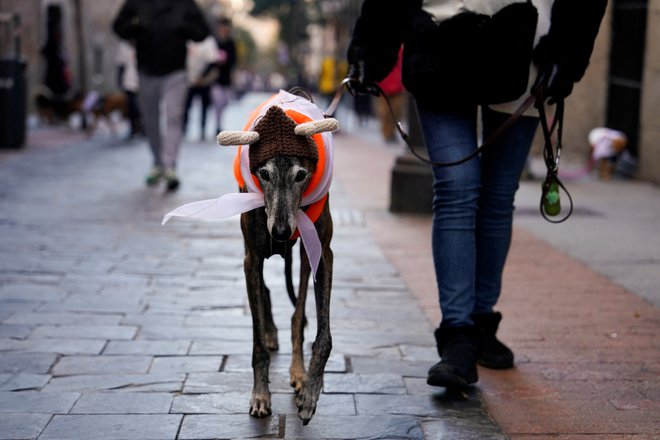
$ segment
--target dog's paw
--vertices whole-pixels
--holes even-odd
[[[273,330],[275,331],[270,331],[266,332],[265,339],[266,347],[271,351],[277,351],[279,348],[278,338],[278,334],[277,330]]]
[[[290,386],[294,388],[297,395],[302,388],[305,372],[304,370],[298,370],[290,369]]]
[[[249,413],[251,416],[261,418],[266,417],[272,414],[270,396],[261,396],[253,395],[250,402],[250,408]]]
[[[314,395],[306,390],[304,389],[299,392],[296,399],[296,402],[298,410],[298,417],[302,420],[303,425],[307,425],[310,421],[315,413],[316,409],[316,403],[319,395]]]

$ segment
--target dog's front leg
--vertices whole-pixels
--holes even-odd
[[[295,311],[292,317],[291,327],[292,349],[292,357],[290,369],[290,384],[298,394],[302,388],[305,371],[303,350],[305,315],[305,307],[308,287],[308,283],[311,270],[308,258],[303,246],[300,247],[300,279],[298,295],[296,302]]]
[[[264,417],[271,414],[271,396],[268,383],[268,374],[270,355],[266,342],[264,285],[262,276],[263,266],[263,259],[248,250],[245,259],[244,266],[249,302],[253,324],[253,343],[252,364],[254,379],[254,383],[249,412],[251,416]]]
[[[329,313],[331,293],[333,254],[328,244],[324,249],[321,263],[317,272],[317,279],[314,285],[317,315],[317,332],[312,351],[308,372],[304,379],[302,388],[297,397],[298,415],[304,425],[308,424],[316,410],[316,406],[323,384],[323,377],[324,369],[332,348],[332,340],[330,330]]]

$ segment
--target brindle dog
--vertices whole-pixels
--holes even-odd
[[[278,350],[277,330],[272,317],[270,293],[264,282],[263,273],[264,260],[275,254],[285,257],[288,289],[292,297],[291,268],[292,247],[294,243],[289,238],[296,229],[296,214],[300,208],[303,193],[309,183],[315,165],[310,159],[287,156],[276,156],[261,166],[256,173],[264,195],[265,207],[244,213],[241,217],[241,226],[244,237],[246,253],[244,264],[248,295],[253,322],[253,350],[252,363],[254,374],[254,385],[250,406],[250,414],[257,417],[264,417],[271,414],[271,394],[269,388],[268,370],[270,359],[269,350]],[[315,224],[322,246],[322,256],[314,284],[317,315],[317,332],[308,371],[304,369],[303,346],[306,296],[311,269],[303,244],[300,249],[300,279],[298,296],[292,298],[295,305],[291,328],[293,349],[290,370],[290,383],[297,393],[296,399],[298,414],[304,425],[308,424],[315,412],[317,403],[323,384],[323,372],[332,347],[329,319],[329,313],[333,265],[333,253],[330,247],[333,229],[329,206],[327,201],[321,215]]]

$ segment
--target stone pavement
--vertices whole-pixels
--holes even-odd
[[[648,439],[660,438],[660,360],[658,293],[658,189],[641,183],[584,181],[569,183],[578,207],[575,217],[559,227],[545,224],[536,213],[539,182],[524,183],[519,194],[517,220],[500,308],[505,316],[500,334],[517,352],[517,368],[502,372],[481,369],[479,386],[460,396],[425,386],[425,371],[436,359],[431,332],[439,318],[429,245],[430,217],[388,213],[390,167],[402,147],[382,146],[371,126],[358,131],[340,115],[346,130],[338,137],[331,201],[337,231],[333,243],[336,259],[332,315],[334,347],[316,417],[306,428],[298,422],[287,378],[290,312],[281,275],[281,260],[267,261],[267,280],[272,288],[281,347],[272,364],[273,416],[260,421],[246,416],[250,389],[250,325],[241,270],[241,240],[236,219],[215,222],[173,221],[165,227],[158,225],[163,212],[182,203],[212,197],[235,190],[227,167],[233,152],[196,141],[194,132],[182,153],[183,188],[175,196],[141,186],[149,158],[144,144],[127,144],[100,134],[90,141],[68,130],[32,131],[29,149],[0,156],[0,439],[338,438],[517,439]],[[253,104],[249,101],[227,114],[238,127]],[[307,353],[314,325],[307,332]]]
[[[334,346],[316,416],[306,428],[298,420],[288,374],[291,306],[285,292],[280,258],[267,261],[266,278],[272,292],[275,319],[279,328],[280,350],[271,361],[274,416],[258,420],[247,415],[252,378],[250,363],[251,325],[242,272],[242,243],[237,219],[209,222],[175,219],[162,228],[160,221],[165,212],[181,204],[235,191],[230,165],[234,151],[221,149],[211,143],[187,142],[181,156],[182,189],[176,194],[165,194],[162,188],[145,188],[142,179],[150,163],[145,143],[127,143],[100,134],[86,141],[64,129],[32,132],[30,148],[0,158],[0,439],[134,440],[259,438],[300,439],[502,439],[506,436],[488,415],[477,388],[463,394],[452,394],[425,385],[426,370],[437,360],[430,324],[399,270],[392,263],[367,226],[364,206],[349,199],[351,172],[339,173],[330,198],[335,222],[335,266],[331,315]],[[343,164],[353,152],[351,138],[339,136],[337,150]],[[308,354],[315,328],[311,318],[305,343]],[[308,315],[313,316],[313,300],[308,301]]]

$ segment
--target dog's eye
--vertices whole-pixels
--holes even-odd
[[[260,178],[265,181],[269,181],[270,179],[270,175],[268,171],[264,169],[262,169],[258,171],[258,173]]]
[[[301,182],[305,180],[307,176],[307,172],[303,170],[299,170],[297,174],[296,173],[295,181],[297,182]]]

